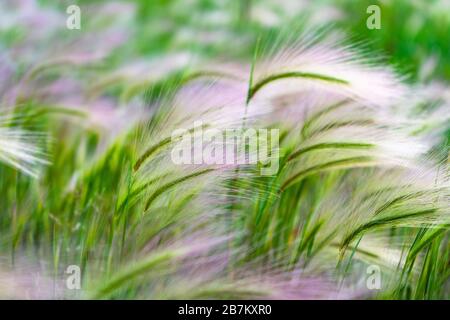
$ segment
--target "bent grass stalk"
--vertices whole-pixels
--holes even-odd
[[[169,250],[158,253],[154,253],[148,257],[127,267],[113,275],[103,283],[98,284],[98,288],[92,290],[88,295],[88,299],[104,299],[109,297],[117,290],[121,288],[130,282],[143,275],[148,275],[148,273],[157,270],[166,270],[170,262],[177,258],[181,257],[186,251],[179,249],[177,250]]]
[[[330,76],[312,73],[296,72],[284,72],[286,73],[281,73],[269,76],[261,80],[254,85],[250,88],[248,96],[247,101],[250,101],[256,94],[260,90],[267,85],[278,80],[293,78],[302,78],[314,80],[319,80],[331,83],[343,85],[348,85],[349,83],[348,81]]]
[[[147,201],[145,205],[145,210],[147,210],[153,202],[154,201],[161,195],[165,192],[186,181],[195,178],[209,173],[216,170],[212,168],[208,168],[182,177],[174,180],[166,184],[159,188],[151,194]]]
[[[369,156],[361,156],[359,157],[354,157],[341,159],[310,167],[295,174],[291,176],[281,185],[280,189],[280,193],[282,193],[288,188],[294,184],[297,183],[306,177],[313,174],[320,172],[338,169],[350,168],[361,167],[373,166],[376,162],[374,158]]]

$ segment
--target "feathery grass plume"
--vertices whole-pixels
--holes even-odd
[[[372,107],[377,106],[385,106],[404,94],[404,88],[399,82],[399,77],[388,68],[384,67],[380,64],[381,58],[370,52],[361,45],[350,45],[340,34],[330,32],[325,29],[317,31],[307,27],[300,34],[290,32],[277,38],[266,45],[262,44],[261,55],[262,59],[256,62],[253,85],[249,93],[250,98],[256,97],[260,91],[264,98],[273,97],[301,92],[306,88],[317,87],[328,92],[341,94]]]
[[[21,116],[10,112],[7,113],[3,112],[0,115],[0,161],[7,165],[8,165],[29,176],[36,178],[38,177],[43,166],[49,164],[48,158],[42,147],[43,143],[47,140],[47,136],[45,133],[41,133],[24,129],[20,127]]]
[[[214,130],[224,133],[227,128],[240,128],[242,122],[245,117],[249,123],[267,111],[262,107],[249,114],[245,115],[245,87],[239,84],[213,82],[200,83],[194,82],[186,85],[179,90],[173,98],[163,102],[164,109],[156,114],[158,121],[151,120],[147,129],[143,132],[141,140],[149,147],[140,152],[140,156],[134,164],[134,169],[138,183],[132,194],[142,191],[154,190],[149,195],[146,208],[164,192],[174,188],[186,182],[188,187],[191,186],[190,181],[195,181],[196,186],[202,186],[201,181],[210,181],[211,185],[222,185],[221,181],[225,181],[228,172],[239,164],[239,158],[234,158],[234,164],[223,162],[219,164],[208,164],[202,159],[191,159],[192,161],[182,166],[174,163],[171,158],[175,147],[189,151],[195,155],[202,154],[206,145],[199,146],[196,141],[203,139],[203,133],[196,130]],[[183,137],[185,133],[189,134],[188,142]],[[182,129],[179,136],[173,134]]]

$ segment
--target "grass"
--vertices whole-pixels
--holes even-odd
[[[131,299],[205,298],[220,299],[276,298],[281,299],[340,298],[395,299],[448,299],[449,223],[449,100],[442,89],[436,94],[434,81],[443,82],[439,88],[448,88],[445,54],[438,57],[443,66],[428,73],[425,80],[417,68],[408,82],[385,62],[367,53],[367,48],[339,40],[326,28],[315,28],[307,18],[298,28],[289,24],[306,12],[293,16],[267,1],[230,5],[215,1],[194,1],[191,10],[180,10],[178,1],[140,1],[107,11],[108,4],[79,1],[85,13],[82,32],[75,33],[49,25],[40,44],[37,30],[11,38],[11,32],[26,27],[26,21],[17,21],[6,34],[0,32],[0,43],[7,56],[15,57],[12,63],[0,62],[0,90],[2,105],[0,120],[0,277],[20,280],[16,290],[0,285],[1,298],[22,298],[31,291],[34,298]],[[172,133],[185,128],[196,142],[195,123],[202,120],[202,129],[270,128],[280,130],[279,170],[271,176],[260,176],[261,165],[218,164],[177,165],[171,161],[171,152],[181,137]],[[363,12],[345,1],[320,1],[304,10],[312,16],[328,5],[357,17],[352,22],[334,21],[341,32],[361,32],[375,49],[389,52],[393,62],[404,67],[424,65],[432,47],[446,52],[438,31],[416,45],[425,48],[421,56],[409,55],[407,49],[415,35],[404,31],[392,33],[391,19],[378,35],[362,27]],[[65,288],[66,270],[70,264],[81,268],[82,290],[78,293]],[[367,267],[380,266],[382,283],[380,290],[371,290],[365,286]],[[381,14],[391,16],[403,8],[414,10],[412,3],[386,1]],[[258,8],[267,8],[281,18],[278,26],[268,25]],[[59,7],[42,0],[39,4],[58,17]],[[435,20],[436,11],[418,14],[423,21]],[[106,20],[95,20],[95,7],[104,9]],[[34,272],[43,278],[39,286],[26,277]],[[86,55],[91,50],[106,51],[98,57]],[[160,31],[164,19],[172,27]],[[89,37],[90,31],[99,35],[94,42]],[[119,42],[111,46],[110,35]],[[10,4],[19,12],[26,9]],[[122,11],[123,19],[114,14]]]

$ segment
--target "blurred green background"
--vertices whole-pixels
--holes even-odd
[[[283,28],[289,28],[301,21],[313,25],[326,26],[342,30],[350,37],[364,42],[376,52],[381,52],[387,55],[392,63],[409,75],[409,81],[437,79],[449,81],[450,77],[450,0],[387,0],[383,1],[365,0],[318,0],[314,1],[296,0],[237,0],[233,1],[219,0],[137,0],[127,2],[137,5],[134,22],[136,27],[133,37],[128,43],[128,49],[136,55],[166,53],[172,50],[188,49],[203,55],[221,54],[225,52],[231,56],[245,56],[250,55],[256,36]],[[367,7],[374,4],[381,8],[381,30],[369,30],[366,25],[368,16]],[[77,0],[79,1],[62,1],[58,4],[62,10],[69,4],[78,3],[81,7],[109,1]],[[56,2],[48,0],[40,0],[45,5],[54,6]],[[102,16],[102,12],[92,12],[97,18]]]

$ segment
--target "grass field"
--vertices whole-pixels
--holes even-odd
[[[0,8],[0,299],[449,299],[450,159],[450,3],[446,1],[380,1],[381,29],[368,29],[366,8],[373,3],[365,0],[278,1],[164,0],[116,1],[3,1]],[[201,145],[207,130],[220,138],[232,128],[237,133],[236,154],[226,161],[205,161],[205,148],[215,160],[224,141],[215,140]],[[66,8],[75,3],[80,9],[80,29],[68,29]],[[175,149],[196,155],[203,153],[202,161],[178,164],[174,160]],[[254,141],[238,138],[250,129],[257,133]]]

